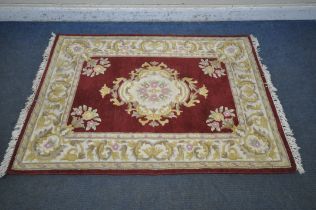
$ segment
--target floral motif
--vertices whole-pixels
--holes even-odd
[[[48,156],[52,154],[54,152],[60,148],[60,137],[59,139],[58,135],[50,134],[43,137],[36,141],[35,148],[36,151],[38,155],[43,156]]]
[[[101,120],[98,113],[97,114],[97,109],[93,109],[90,107],[88,107],[85,105],[81,106],[77,107],[79,108],[73,108],[73,112],[71,114],[72,118],[72,122],[71,123],[74,128],[83,128],[88,131],[88,130],[93,129],[91,130],[96,130],[96,127],[100,124]]]
[[[248,150],[257,154],[263,154],[269,151],[270,147],[269,143],[266,138],[262,135],[255,133],[251,134],[249,134],[245,139],[245,143],[244,145]]]
[[[255,64],[248,38],[211,38],[205,39],[179,38],[173,39],[157,37],[143,38],[138,37],[125,39],[121,37],[106,38],[92,37],[74,37],[66,36],[56,40],[56,46],[48,72],[52,77],[44,82],[41,91],[46,94],[40,94],[34,109],[36,115],[32,115],[23,135],[12,166],[12,170],[40,170],[44,168],[48,170],[109,168],[122,170],[135,169],[214,168],[236,168],[240,169],[269,168],[287,168],[291,166],[282,140],[279,136],[275,121],[265,94],[265,89],[261,88],[260,75]],[[229,78],[233,88],[237,88],[236,97],[241,101],[235,105],[239,107],[241,119],[238,126],[232,126],[233,136],[226,140],[216,138],[219,134],[213,133],[214,138],[198,138],[200,134],[193,137],[169,139],[162,134],[157,138],[156,134],[140,134],[148,137],[141,139],[135,138],[135,133],[120,133],[110,138],[90,138],[89,136],[98,136],[99,132],[70,132],[73,126],[58,128],[60,126],[65,126],[65,117],[68,113],[70,92],[71,86],[77,83],[76,76],[76,64],[105,54],[111,56],[154,56],[168,57],[175,54],[180,57],[195,57],[202,56],[210,58],[216,57],[231,67],[226,69],[227,73],[233,73],[235,77]],[[109,88],[103,87],[104,96],[111,95],[112,102],[119,106],[126,105],[128,110],[136,107],[136,102],[130,103],[123,101],[118,94],[121,83],[128,79],[123,78],[120,82]],[[192,92],[198,95],[207,95],[207,89],[202,87]],[[191,85],[190,81],[176,77],[179,81],[183,80],[187,85]],[[124,43],[122,47],[116,47],[117,43]],[[219,126],[221,130],[223,121],[218,121]],[[146,119],[145,114],[136,119]],[[85,114],[84,119],[90,119],[89,115]],[[161,115],[161,120],[168,118]],[[126,139],[121,138],[121,135],[126,135]],[[85,127],[88,122],[83,120]],[[83,118],[77,115],[72,117]],[[136,111],[131,111],[132,116]],[[169,163],[164,165],[160,162]]]
[[[79,58],[88,59],[87,52],[88,54],[87,49],[89,49],[90,45],[90,43],[86,41],[82,40],[70,41],[67,40],[65,43],[65,48],[64,46],[65,52],[67,57],[72,58]]]
[[[36,159],[41,160],[47,160],[55,157],[61,154],[64,148],[64,144],[63,146],[65,136],[72,133],[73,129],[72,125],[67,125],[69,126],[59,126],[47,128],[36,136],[30,145],[30,149],[31,153],[29,153],[26,157],[27,160],[32,160]]]
[[[221,59],[228,60],[233,62],[237,60],[240,60],[244,54],[243,48],[240,44],[240,43],[232,41],[227,41],[223,42],[219,42],[216,47],[217,52],[218,52],[220,60]]]
[[[153,80],[148,80],[150,81],[145,81],[141,83],[137,90],[139,97],[145,101],[147,100],[154,103],[157,102],[165,100],[167,100],[171,94],[172,91],[168,85],[165,81]]]
[[[111,89],[108,87],[107,86],[105,83],[104,85],[99,91],[102,97],[103,98],[111,92]]]
[[[215,111],[213,111],[211,110],[207,120],[206,121],[207,125],[211,128],[211,131],[220,131],[224,128],[228,128],[230,129],[234,126],[234,122],[233,119],[235,116],[234,109],[230,109],[226,107],[221,106],[221,107],[215,109]]]
[[[87,76],[92,77],[96,76],[100,74],[104,74],[108,67],[109,68],[111,66],[110,61],[109,62],[108,58],[101,58],[99,59],[91,59],[86,62],[86,66],[83,70],[82,74]]]
[[[227,74],[225,74],[225,69],[223,67],[223,63],[222,63],[216,59],[201,59],[199,66],[205,74],[210,76],[211,77],[218,78],[223,76]]]
[[[168,66],[163,63],[153,62],[147,63],[147,62],[142,65],[142,67],[131,72],[131,79],[122,78],[118,78],[114,81],[114,85],[110,91],[106,85],[101,88],[100,92],[102,97],[112,92],[112,98],[110,99],[116,107],[128,104],[127,113],[137,118],[142,125],[148,124],[153,127],[167,124],[171,118],[175,118],[181,113],[180,106],[192,107],[199,103],[198,96],[199,95],[207,97],[208,91],[204,85],[199,88],[195,85],[199,83],[191,78],[184,77],[181,80],[177,78],[179,73],[176,70],[168,68]]]

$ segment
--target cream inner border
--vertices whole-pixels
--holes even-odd
[[[84,169],[189,169],[212,168],[245,168],[249,169],[262,168],[290,168],[290,162],[283,143],[277,128],[277,124],[270,106],[256,61],[252,52],[251,44],[247,37],[202,37],[116,36],[59,36],[51,61],[36,104],[30,118],[20,144],[13,166],[13,170]],[[160,134],[106,133],[96,134],[74,133],[68,132],[65,124],[78,82],[83,61],[92,56],[102,56],[109,57],[113,56],[184,57],[199,57],[203,58],[216,57],[225,63],[228,68],[228,74],[240,123],[240,127],[231,135],[224,134]],[[43,151],[42,143],[52,138],[56,144],[51,151]],[[263,147],[257,148],[251,146],[251,139],[256,139]],[[228,54],[225,49],[231,46],[237,47],[235,54]],[[111,150],[111,146],[114,142],[120,145],[121,150],[117,151]],[[184,149],[187,144],[192,144],[195,150],[191,152]],[[59,95],[54,91],[57,87],[64,88],[65,92]],[[153,151],[162,151],[157,154],[148,154],[144,151],[149,148]],[[81,47],[82,51],[78,53],[72,50],[74,46]],[[245,92],[253,90],[253,94],[249,96]],[[91,140],[86,140],[87,136]]]

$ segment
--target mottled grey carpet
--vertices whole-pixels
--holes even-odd
[[[32,81],[42,60],[42,54],[46,46],[51,33],[116,34],[188,34],[192,35],[223,34],[253,34],[258,38],[261,45],[261,56],[271,72],[274,85],[279,89],[278,94],[301,149],[304,167],[307,172],[303,175],[295,174],[253,175],[219,174],[155,176],[114,176],[104,175],[94,176],[90,175],[73,176],[67,175],[7,176],[0,180],[0,209],[28,209],[32,210],[43,209],[47,210],[54,209],[142,209],[166,210],[171,209],[222,209],[253,209],[286,210],[295,209],[299,210],[316,209],[316,169],[315,165],[316,141],[316,21],[265,21],[261,22],[225,22],[203,23],[8,23],[4,22],[0,23],[0,153],[1,160],[20,111],[24,106],[25,99],[31,92]]]

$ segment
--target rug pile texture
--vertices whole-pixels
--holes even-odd
[[[270,79],[270,74],[262,64],[257,53],[258,41],[252,36],[189,36],[95,35],[53,35],[44,55],[44,59],[33,85],[33,93],[22,111],[0,170],[1,176],[7,173],[12,174],[162,174],[185,173],[271,173],[304,172],[296,143]]]

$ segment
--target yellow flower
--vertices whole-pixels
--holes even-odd
[[[221,68],[221,63],[217,60],[213,60],[212,62],[211,60],[211,65],[215,68]]]
[[[224,115],[222,113],[214,112],[213,112],[211,116],[212,116],[212,118],[216,121],[223,121],[224,119]]]
[[[92,111],[87,110],[87,111],[84,112],[82,116],[82,119],[86,120],[90,120],[94,118],[95,116],[96,118],[96,113],[95,113]]]
[[[100,74],[104,74],[105,70],[106,70],[103,66],[99,65],[96,65],[93,69],[93,70],[96,74],[96,75]]]
[[[208,66],[203,69],[206,74],[212,75],[214,73],[215,69],[211,66]]]
[[[205,85],[202,86],[204,87],[199,88],[198,92],[200,92],[198,93],[206,98],[208,94],[208,91]]]
[[[105,83],[104,85],[99,91],[101,94],[102,98],[103,98],[111,92],[111,89],[108,87],[107,86]]]

